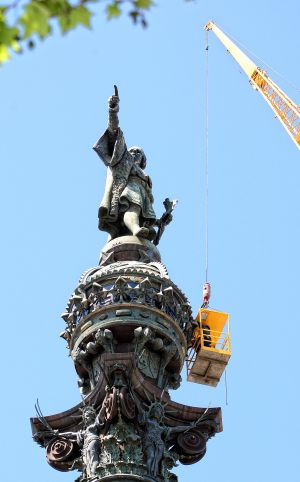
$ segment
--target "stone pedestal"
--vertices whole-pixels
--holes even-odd
[[[208,409],[186,406],[171,401],[169,390],[178,388],[181,380],[180,375],[192,334],[192,314],[187,298],[169,277],[166,267],[161,263],[158,249],[149,241],[130,236],[124,236],[107,243],[101,254],[99,266],[90,269],[83,274],[62,316],[66,323],[65,331],[61,335],[66,341],[79,378],[78,384],[84,399],[79,405],[65,412],[46,417],[41,416],[31,419],[33,435],[36,441],[46,448],[47,462],[57,470],[66,471],[77,469],[81,472],[78,481],[121,481],[132,482],[175,481],[176,477],[171,471],[178,461],[184,464],[194,463],[204,456],[208,439],[222,429],[220,408]]]
[[[160,262],[161,260],[160,253],[154,244],[148,240],[129,235],[116,238],[106,244],[102,250],[99,263],[100,265],[119,261],[131,261],[148,262],[152,261]]]

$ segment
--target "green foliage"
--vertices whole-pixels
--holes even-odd
[[[50,33],[51,29],[49,22],[51,13],[49,9],[46,5],[39,1],[34,0],[27,4],[24,8],[24,12],[20,18],[19,22],[23,28],[23,38],[25,39],[30,37],[34,34],[38,34],[40,38],[44,38]]]
[[[68,31],[75,28],[79,25],[81,25],[87,28],[91,28],[91,20],[92,12],[87,8],[83,5],[78,5],[77,7],[71,8],[65,12],[63,12],[58,15],[60,28],[62,33],[66,33]]]
[[[137,0],[133,3],[135,3],[136,8],[143,9],[147,10],[148,9],[150,8],[153,2],[150,0]]]
[[[34,48],[37,40],[45,38],[51,34],[53,25],[57,23],[62,34],[64,34],[80,25],[91,29],[91,18],[93,14],[91,8],[93,3],[98,3],[102,0],[71,0],[71,4],[68,0],[15,0],[12,4],[0,6],[0,64],[10,59],[11,52],[22,52],[25,44],[30,49]],[[120,17],[122,13],[127,12],[134,24],[139,24],[145,28],[147,25],[146,14],[154,4],[154,0],[103,0],[106,2],[105,9],[107,19],[109,20]]]
[[[121,15],[120,2],[119,2],[116,0],[106,6],[106,10],[107,16],[109,20],[115,17],[119,17]]]
[[[0,63],[7,61],[10,57],[10,50],[19,51],[20,49],[19,42],[18,44],[17,40],[19,33],[19,29],[14,26],[8,26],[6,18],[6,7],[0,7]]]

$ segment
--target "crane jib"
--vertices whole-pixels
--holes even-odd
[[[206,31],[212,30],[244,71],[250,80],[250,84],[261,94],[274,112],[276,116],[283,126],[295,144],[300,149],[300,107],[291,100],[275,82],[271,80],[264,70],[257,66],[213,21],[209,21],[204,27]]]

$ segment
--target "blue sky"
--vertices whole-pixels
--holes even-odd
[[[204,203],[204,25],[210,18],[299,87],[299,3],[294,0],[262,2],[157,0],[157,5],[149,15],[149,29],[133,27],[127,17],[107,23],[102,15],[103,3],[96,6],[92,32],[80,28],[63,38],[56,33],[32,51],[16,57],[0,70],[2,190],[2,271],[4,302],[2,306],[2,477],[5,482],[50,480],[54,482],[75,480],[76,473],[60,473],[47,466],[42,449],[32,442],[29,423],[37,396],[45,416],[65,410],[79,402],[75,373],[63,341],[58,336],[64,327],[60,315],[82,272],[96,264],[107,235],[97,230],[97,208],[104,188],[105,169],[91,147],[106,126],[108,97],[117,83],[121,99],[120,120],[128,145],[141,144],[148,157],[147,171],[153,179],[156,212],[162,212],[162,202],[166,196],[179,199],[172,225],[168,226],[160,245],[160,252],[172,279],[187,294],[195,314],[201,302],[202,284],[205,280]],[[227,372],[228,402],[226,406],[224,379],[216,389],[185,382],[171,396],[177,401],[197,406],[222,406],[224,431],[209,442],[207,456],[197,465],[178,467],[177,472],[182,482],[202,480],[240,482],[282,481],[299,482],[298,453],[299,358],[298,354],[300,245],[299,202],[300,158],[296,148],[259,94],[250,88],[246,77],[216,38],[209,34],[209,278],[212,285],[211,306],[231,313],[233,355]],[[300,93],[268,70],[269,75],[298,103]]]

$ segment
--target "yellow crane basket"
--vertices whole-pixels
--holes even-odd
[[[231,355],[230,345],[229,314],[206,308],[200,308],[196,318],[198,326],[194,329],[193,336],[192,345],[188,350],[186,359],[187,373],[187,381],[216,387],[225,369]]]

